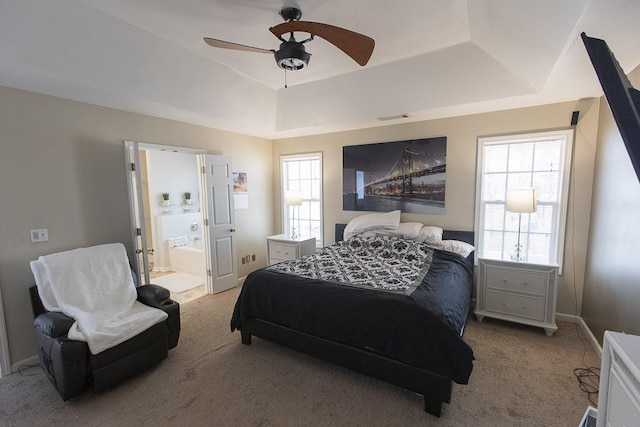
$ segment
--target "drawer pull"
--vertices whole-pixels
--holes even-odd
[[[523,304],[521,307],[524,311],[526,309],[526,305]]]
[[[507,302],[502,301],[501,305],[504,306],[508,305],[505,303]]]

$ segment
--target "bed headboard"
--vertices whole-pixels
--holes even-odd
[[[343,224],[337,223],[335,225],[335,240],[336,242],[341,241],[343,240],[344,230],[347,224]]]
[[[443,230],[443,240],[459,240],[474,245],[474,231],[465,231],[447,230]],[[335,241],[342,241],[343,239],[344,230],[347,224],[337,223],[335,225]]]
[[[444,240],[457,240],[465,242],[474,245],[474,231],[444,230],[442,238]],[[342,241],[343,239],[344,230],[347,224],[337,223],[335,225],[335,241]],[[473,262],[474,253],[472,252],[468,258]]]

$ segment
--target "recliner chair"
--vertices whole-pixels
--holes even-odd
[[[65,401],[81,396],[88,390],[99,391],[115,385],[139,373],[156,365],[168,356],[168,350],[177,346],[180,332],[180,311],[179,304],[170,298],[170,292],[161,286],[151,284],[137,287],[137,300],[144,304],[162,310],[168,314],[167,319],[154,325],[130,339],[95,355],[90,352],[86,342],[69,339],[66,335],[75,320],[59,312],[47,312],[39,298],[37,286],[32,286],[29,290],[35,319],[34,328],[40,365],[50,381]]]

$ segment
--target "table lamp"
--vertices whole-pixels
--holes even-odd
[[[531,213],[536,211],[537,207],[537,202],[534,188],[524,188],[520,189],[511,189],[507,190],[506,203],[506,209],[507,211],[519,214],[518,233],[518,238],[515,255],[511,258],[516,261],[525,261],[526,256],[522,255],[522,251],[520,242],[521,226],[521,218],[523,213]]]
[[[297,239],[298,236],[296,232],[295,225],[295,211],[298,206],[302,205],[302,193],[297,191],[288,191],[285,196],[285,205],[293,207],[292,213],[292,217],[290,233],[290,239]]]

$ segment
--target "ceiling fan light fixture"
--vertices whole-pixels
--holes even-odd
[[[307,53],[303,44],[296,41],[285,41],[280,45],[280,49],[274,53],[276,62],[279,67],[288,71],[296,71],[304,69],[308,64],[311,55]]]
[[[370,37],[333,25],[315,22],[300,21],[302,13],[298,7],[293,6],[281,8],[280,14],[284,22],[269,28],[271,33],[282,42],[278,50],[260,48],[232,42],[207,37],[203,40],[211,47],[242,51],[273,54],[278,67],[287,71],[298,71],[307,67],[311,55],[305,51],[304,43],[314,40],[314,37],[319,37],[332,44],[343,52],[361,66],[365,66],[368,62],[375,46],[375,41]],[[305,33],[310,35],[308,39],[300,41],[296,41],[293,33]],[[289,33],[291,38],[287,41],[282,37]]]

